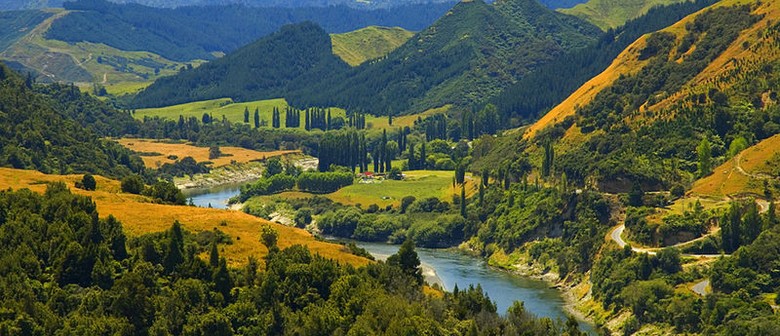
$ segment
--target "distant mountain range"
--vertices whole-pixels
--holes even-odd
[[[110,0],[116,3],[134,3],[152,7],[165,8],[173,8],[187,6],[215,6],[240,4],[255,7],[276,7],[285,8],[308,7],[323,7],[344,5],[354,8],[366,9],[389,8],[413,4],[455,3],[455,0],[338,0]],[[4,0],[0,5],[0,10],[38,9],[48,7],[61,7],[65,1],[61,0]],[[539,1],[550,8],[569,8],[586,0],[542,0]]]

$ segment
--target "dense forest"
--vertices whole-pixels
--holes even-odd
[[[567,51],[584,47],[594,40],[599,31],[596,27],[576,18],[555,13],[534,1],[522,0],[511,0],[492,5],[479,1],[460,3],[432,26],[423,31],[383,59],[343,71],[335,65],[329,67],[330,71],[324,74],[318,74],[319,68],[306,72],[306,80],[275,95],[285,97],[294,105],[301,108],[315,106],[338,106],[379,115],[397,114],[412,111],[418,111],[451,103],[466,105],[474,104],[494,95],[541,64],[548,62]],[[197,70],[160,80],[137,97],[136,106],[168,105],[172,100],[147,98],[152,96],[161,97],[182,91],[192,91],[186,81],[215,82],[206,72]],[[274,73],[288,60],[284,52],[299,53],[295,58],[312,62],[325,56],[326,50],[303,52],[302,45],[289,45],[290,51],[275,49],[265,55],[271,62],[255,69],[257,73]],[[215,81],[220,85],[238,86],[238,90],[228,91],[222,89],[221,96],[202,94],[185,97],[175,102],[202,100],[211,97],[235,96],[252,88],[258,76],[250,80],[235,73]],[[236,65],[249,62],[247,56],[237,52],[216,63]],[[269,97],[263,92],[239,97],[245,100]]]
[[[219,244],[228,243],[217,234],[207,237],[195,236],[175,221],[168,231],[128,239],[118,221],[111,216],[101,219],[91,198],[71,194],[64,184],[51,184],[43,195],[24,190],[0,192],[0,240],[10,243],[2,244],[3,275],[0,280],[4,295],[1,299],[4,313],[0,318],[0,333],[11,335],[65,335],[84,334],[141,335],[178,335],[387,334],[472,334],[515,335],[521,332],[552,335],[580,335],[575,320],[566,322],[535,318],[518,302],[502,317],[479,286],[433,296],[423,294],[419,260],[412,244],[404,244],[398,252],[387,260],[356,269],[311,253],[299,244],[281,250],[276,244],[278,233],[269,225],[258,228],[257,236],[269,250],[263,261],[251,258],[240,268],[229,267],[219,252]],[[209,253],[206,260],[199,258],[199,253]]]
[[[0,63],[0,136],[0,165],[23,169],[34,169],[47,173],[66,174],[80,172],[86,172],[116,177],[120,177],[144,169],[140,159],[122,146],[112,141],[102,139],[99,127],[87,129],[74,120],[78,115],[78,109],[63,111],[57,100],[48,94],[36,92],[31,78],[25,79],[13,72],[4,65]],[[75,100],[80,100],[81,94],[74,86],[53,86],[48,89],[59,95],[70,96]]]
[[[323,29],[311,22],[285,26],[280,31],[246,46],[224,57],[193,69],[185,70],[174,76],[162,78],[138,94],[134,99],[134,105],[146,107],[159,107],[194,101],[230,97],[237,101],[247,101],[282,97],[288,92],[305,87],[309,83],[327,78],[332,78],[348,71],[349,66],[339,58],[333,54],[330,37]]]
[[[597,28],[579,19],[551,11],[535,1],[523,0],[509,0],[490,5],[481,1],[461,2],[444,17],[380,61],[365,64],[342,76],[309,86],[304,90],[287,95],[292,104],[306,106],[343,106],[378,114],[389,114],[418,111],[451,103],[467,106],[497,94],[502,89],[541,65],[568,51],[586,46],[593,41],[599,32]]]
[[[65,2],[64,8],[75,11],[54,22],[46,34],[46,38],[70,42],[84,41],[105,44],[121,50],[134,51],[149,51],[171,60],[184,62],[196,59],[215,59],[214,52],[229,53],[259,38],[275,32],[287,24],[309,21],[315,22],[330,33],[342,33],[373,25],[402,27],[408,30],[417,31],[424,29],[447,11],[453,5],[449,3],[404,6],[388,10],[378,10],[368,11],[352,9],[343,6],[318,8],[252,8],[238,5],[214,7],[186,7],[175,9],[152,8],[133,4],[121,5],[99,0],[81,0],[74,2]]]

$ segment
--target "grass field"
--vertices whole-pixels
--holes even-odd
[[[199,162],[213,162],[212,167],[219,167],[228,165],[232,163],[244,163],[271,157],[299,153],[300,151],[295,150],[264,152],[257,151],[236,147],[220,147],[221,152],[226,155],[216,159],[209,159],[209,147],[199,147],[184,143],[171,143],[145,139],[134,139],[124,138],[116,141],[127,148],[139,153],[158,153],[159,155],[150,156],[146,155],[141,156],[146,167],[153,168],[158,168],[165,163],[173,163],[175,160],[170,159],[169,156],[175,156],[179,159],[189,156]]]
[[[223,115],[232,123],[243,123],[245,107],[250,113],[250,124],[254,124],[253,117],[255,109],[259,110],[261,119],[266,123],[266,127],[270,127],[273,107],[278,108],[281,112],[281,124],[284,125],[286,118],[284,110],[289,106],[285,99],[281,98],[248,102],[235,102],[229,98],[218,99],[188,103],[158,108],[140,109],[134,114],[135,118],[141,120],[145,117],[157,117],[177,120],[180,115],[186,118],[195,117],[200,120],[204,113],[210,113],[214,118],[221,119]],[[366,115],[366,121],[367,128],[377,130],[386,129],[390,130],[408,126],[412,127],[417,119],[449,111],[451,104],[439,108],[431,109],[419,114],[399,116],[393,118],[393,125],[389,125],[389,117]],[[346,117],[346,110],[339,108],[331,108],[331,117]],[[305,125],[305,113],[301,113],[301,130]]]
[[[283,98],[246,102],[235,102],[229,98],[211,100],[188,103],[158,108],[142,109],[136,110],[134,117],[140,120],[146,116],[151,117],[158,117],[172,119],[177,119],[181,115],[186,118],[195,117],[200,120],[204,113],[209,113],[216,119],[221,119],[224,115],[230,122],[237,123],[244,123],[244,110],[248,109],[250,113],[250,117],[249,124],[254,124],[253,117],[255,109],[259,109],[261,120],[265,121],[266,127],[271,127],[272,112],[275,107],[281,111],[281,124],[284,125],[286,118],[284,109],[288,107],[288,103]],[[337,108],[331,108],[331,117],[345,117],[347,112],[343,109]],[[305,122],[305,113],[301,113],[301,129],[303,129]]]
[[[407,171],[405,180],[399,181],[391,180],[377,181],[370,183],[356,183],[329,194],[322,195],[336,202],[348,205],[361,204],[363,208],[375,203],[382,208],[388,205],[399,206],[402,198],[408,196],[413,196],[417,199],[436,197],[443,201],[452,202],[454,196],[460,197],[460,187],[452,188],[453,171]],[[247,202],[254,203],[262,203],[271,201],[275,199],[290,199],[310,197],[314,194],[296,191],[292,191],[268,196],[254,197]],[[467,174],[466,192],[468,196],[472,196],[477,190],[476,180]]]
[[[224,246],[224,255],[232,266],[239,266],[246,263],[248,256],[254,256],[261,260],[268,250],[259,241],[259,225],[270,224],[280,233],[278,245],[282,248],[298,244],[306,245],[311,251],[335,260],[357,266],[368,264],[368,260],[351,254],[340,245],[317,241],[306,231],[276,224],[236,211],[154,204],[141,196],[119,193],[119,182],[96,176],[98,189],[94,191],[87,191],[71,188],[74,193],[91,196],[97,205],[101,217],[106,217],[111,214],[121,221],[126,232],[130,237],[155,232],[160,232],[169,229],[175,220],[180,221],[186,230],[196,233],[217,228],[233,238],[233,244]],[[12,188],[17,189],[28,188],[37,192],[45,192],[47,182],[63,181],[71,187],[82,175],[48,175],[34,171],[0,168],[0,189]]]
[[[407,177],[401,181],[390,180],[378,181],[371,183],[357,183],[343,188],[338,191],[326,196],[334,201],[346,204],[360,204],[365,207],[371,204],[376,204],[382,207],[389,205],[398,206],[402,198],[406,196],[413,196],[419,199],[431,197],[436,197],[452,203],[452,196],[460,194],[460,189],[452,187],[454,172],[450,171],[409,171],[404,173]],[[468,190],[473,189],[470,184]]]
[[[339,34],[331,34],[333,53],[341,58],[347,63],[352,66],[357,66],[367,61],[376,59],[386,55],[400,46],[413,36],[414,33],[398,27],[389,28],[387,27],[370,26],[355,31]]]

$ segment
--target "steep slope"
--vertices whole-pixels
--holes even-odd
[[[566,14],[577,16],[590,22],[604,30],[617,27],[622,25],[629,20],[636,18],[646,13],[653,7],[661,5],[666,5],[688,1],[689,0],[589,0],[588,2],[580,4],[568,9],[560,9],[559,11]]]
[[[261,39],[222,58],[193,69],[184,71],[177,75],[160,79],[137,95],[134,101],[137,106],[157,107],[193,101],[221,98],[232,98],[237,101],[255,100],[282,97],[284,93],[306,85],[319,79],[336,76],[347,71],[349,66],[332,53],[332,47],[330,37],[324,30],[312,23],[306,23],[286,26],[279,32]]]
[[[331,38],[333,46],[333,52],[346,62],[352,66],[357,66],[367,61],[383,57],[403,44],[412,37],[414,33],[398,27],[391,28],[374,26],[371,26],[351,32],[340,34],[332,34]]]
[[[586,82],[606,69],[624,49],[637,40],[642,35],[668,27],[689,15],[715,3],[718,0],[698,0],[672,5],[655,7],[642,17],[629,21],[625,25],[607,32],[594,44],[582,49],[575,50],[541,67],[508,88],[491,101],[497,106],[503,120],[507,122],[507,127],[517,127],[527,120],[534,120],[560,103]]]
[[[460,3],[433,25],[419,33],[381,61],[361,66],[345,76],[323,82],[287,96],[293,104],[305,106],[350,106],[380,114],[422,110],[451,103],[462,105],[469,105],[494,95],[507,86],[537,67],[553,59],[567,50],[582,47],[593,41],[598,29],[581,20],[550,11],[534,0],[506,0],[490,5],[478,0]]]
[[[526,138],[560,139],[556,148],[556,170],[572,179],[595,182],[601,188],[614,191],[627,190],[631,181],[641,181],[647,189],[666,188],[674,184],[687,183],[697,176],[708,175],[711,166],[709,156],[717,163],[738,138],[744,138],[749,145],[779,132],[780,110],[777,106],[774,88],[780,77],[775,69],[780,65],[780,53],[776,46],[780,33],[780,4],[773,2],[758,3],[730,0],[720,2],[683,20],[667,29],[642,37],[624,51],[607,70],[584,85],[565,101],[528,129]]]
[[[780,135],[775,135],[756,144],[739,153],[714,169],[712,174],[696,181],[692,186],[690,194],[698,196],[707,196],[719,198],[744,195],[753,195],[764,196],[766,190],[772,191],[776,194],[780,189],[780,149]]]

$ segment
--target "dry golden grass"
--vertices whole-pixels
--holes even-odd
[[[753,44],[758,40],[760,32],[767,27],[767,22],[776,22],[780,17],[780,4],[773,1],[765,2],[755,10],[755,14],[764,15],[763,19],[745,31],[730,45],[728,49],[712,62],[706,68],[679,91],[673,93],[665,99],[647,109],[654,112],[666,109],[682,99],[692,90],[703,90],[712,85],[713,79],[722,77],[730,72],[739,64],[738,60],[751,61],[757,58],[766,59],[775,59],[780,58],[780,50],[768,43],[764,43],[763,49],[759,51],[744,48],[743,43]],[[524,138],[530,138],[543,129],[563,121],[566,117],[574,114],[577,107],[589,104],[596,95],[609,86],[622,75],[631,75],[636,73],[647,64],[638,60],[639,51],[643,49],[647,36],[643,36],[621,53],[606,70],[586,83],[560,104],[527,129]],[[678,40],[682,39],[686,31],[685,26],[707,8],[687,17],[662,31],[677,34]],[[731,6],[756,3],[749,0],[724,0],[708,8],[723,6]],[[718,88],[722,90],[729,84],[725,82]],[[683,55],[671,55],[676,58]]]
[[[638,60],[639,52],[644,48],[646,41],[646,37],[641,37],[619,55],[607,69],[600,74],[590,80],[583,85],[560,104],[555,107],[527,129],[524,135],[526,139],[532,138],[536,133],[547,127],[563,121],[566,117],[574,114],[578,106],[584,106],[590,103],[598,93],[607,88],[622,75],[629,75],[638,72],[647,62]]]
[[[763,192],[763,181],[746,175],[738,171],[736,164],[737,156],[714,169],[714,173],[706,177],[695,182],[690,192],[693,195],[724,197],[730,195],[746,193],[752,193],[759,194]],[[775,135],[741,152],[740,165],[745,172],[749,174],[755,174],[765,169],[767,161],[776,153],[780,153],[780,135]]]
[[[145,139],[132,139],[125,138],[116,141],[127,148],[140,153],[158,153],[161,155],[151,156],[142,156],[145,166],[152,168],[157,168],[166,163],[173,163],[175,160],[168,159],[168,156],[174,155],[180,159],[188,156],[192,157],[198,162],[205,162],[209,161],[213,163],[212,167],[217,167],[229,165],[234,161],[238,163],[244,163],[255,160],[277,156],[299,153],[301,152],[296,150],[263,152],[236,147],[220,147],[221,152],[226,155],[217,159],[209,160],[209,147],[199,147],[184,143],[169,143]]]
[[[277,224],[237,211],[154,204],[144,197],[130,194],[119,193],[119,182],[96,176],[98,189],[94,191],[87,191],[71,188],[74,193],[92,197],[95,202],[102,217],[112,215],[121,221],[128,236],[135,236],[168,230],[176,219],[190,232],[208,231],[217,228],[233,238],[233,244],[224,246],[224,255],[232,266],[238,266],[244,264],[249,256],[261,258],[267,254],[267,249],[259,240],[260,225],[271,224],[279,233],[279,246],[283,248],[298,244],[306,245],[312,252],[343,263],[359,266],[367,264],[368,260],[349,253],[343,246],[319,241],[306,231]],[[71,187],[83,175],[48,175],[34,171],[0,168],[0,189],[12,188],[17,189],[28,188],[36,192],[45,192],[47,182],[63,181]]]
[[[780,3],[772,1],[765,2],[752,13],[764,17],[751,27],[743,31],[737,39],[720,55],[715,59],[701,72],[688,83],[679,91],[650,108],[651,111],[658,111],[668,108],[686,97],[689,91],[704,92],[711,88],[714,81],[719,83],[718,89],[722,91],[732,85],[733,81],[715,81],[715,79],[726,76],[740,64],[748,64],[759,59],[766,61],[780,58],[780,51],[772,43],[764,43],[762,48],[756,49],[742,47],[746,43],[751,46],[761,39],[761,32],[773,22],[777,22],[780,17]],[[745,4],[755,4],[755,1],[743,0],[729,0],[719,2],[709,8],[740,5]],[[675,31],[680,30],[698,14],[694,14],[674,25]]]

